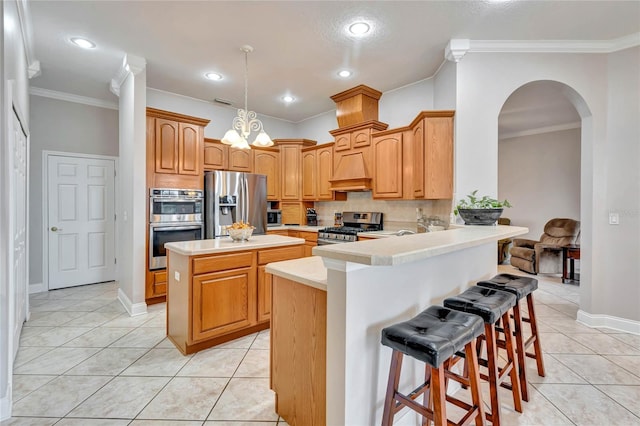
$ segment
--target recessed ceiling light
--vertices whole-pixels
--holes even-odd
[[[371,28],[371,27],[368,23],[361,21],[351,24],[348,28],[349,32],[354,35],[363,35],[369,32]]]
[[[346,78],[351,76],[352,74],[352,72],[348,70],[342,70],[338,72],[338,75],[343,78]]]
[[[82,48],[89,49],[95,48],[96,44],[87,39],[76,37],[70,39],[71,42],[78,46]]]
[[[214,72],[209,72],[205,74],[205,77],[210,80],[217,81],[222,79],[223,78],[222,75],[219,74]]]
[[[286,103],[290,103],[294,101],[295,99],[295,98],[289,95],[286,95],[282,97],[282,100]]]

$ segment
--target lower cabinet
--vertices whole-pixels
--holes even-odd
[[[303,257],[305,244],[299,244],[265,249],[258,249],[227,253],[191,256],[181,255],[174,252],[169,253],[167,308],[167,333],[169,338],[183,354],[189,354],[269,327],[271,310],[271,275],[265,272],[265,265],[269,263]]]

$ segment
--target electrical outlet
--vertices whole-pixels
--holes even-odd
[[[619,214],[617,213],[609,213],[609,224],[612,225],[619,225]]]
[[[180,280],[180,272],[178,271],[174,271],[174,277],[176,282],[179,282]]]

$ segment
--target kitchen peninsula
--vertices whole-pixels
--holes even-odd
[[[314,257],[268,264],[266,271],[273,274],[271,381],[276,395],[276,412],[293,426],[304,424],[354,425],[380,424],[391,353],[379,343],[382,328],[409,319],[433,304],[440,304],[444,298],[461,292],[478,281],[494,275],[497,269],[497,240],[527,233],[528,228],[505,226],[463,226],[446,231],[384,238],[359,242],[321,246],[313,249]],[[408,373],[402,382],[408,388],[424,379],[424,366],[406,358],[403,370]]]
[[[236,242],[227,237],[212,239],[168,243],[164,245],[168,253],[167,334],[169,338],[184,355],[189,354],[252,333],[269,328],[271,304],[271,276],[264,271],[267,263],[299,258],[304,255],[305,239],[276,235],[255,235],[248,241]]]

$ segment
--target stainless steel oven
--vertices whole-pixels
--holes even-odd
[[[202,190],[160,188],[150,188],[149,223],[179,222],[203,222],[203,214],[204,194]]]
[[[149,235],[149,269],[152,270],[166,268],[166,253],[164,244],[172,242],[199,240],[203,238],[204,232],[204,223],[182,222],[184,223],[154,223],[150,224]]]
[[[204,195],[203,190],[163,188],[151,188],[149,194],[149,270],[166,268],[166,253],[164,243],[197,240],[204,238],[204,226],[203,213]]]

